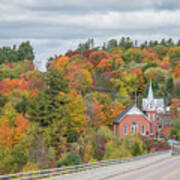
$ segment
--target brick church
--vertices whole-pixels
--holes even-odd
[[[143,136],[154,138],[156,138],[157,137],[158,121],[157,122],[158,117],[158,113],[164,113],[165,106],[164,105],[164,100],[162,99],[155,99],[153,94],[152,83],[150,82],[149,90],[148,93],[148,97],[143,99],[142,106],[143,111],[140,110],[137,106],[138,105],[131,106],[129,107],[119,115],[113,120],[114,128],[114,134],[119,137],[121,138],[125,135],[126,135],[130,132],[136,132]]]

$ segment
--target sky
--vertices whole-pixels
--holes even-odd
[[[180,0],[100,0],[0,0],[0,46],[11,46],[15,44],[19,45],[23,41],[29,40],[33,46],[36,58],[36,62],[39,62],[41,69],[44,70],[47,59],[55,54],[64,54],[69,49],[75,49],[79,44],[84,42],[89,38],[95,38],[95,45],[100,45],[109,40],[115,38],[119,40],[122,36],[129,36],[133,40],[138,40],[138,42],[142,42],[146,40],[158,40],[171,37],[175,40],[180,39]]]

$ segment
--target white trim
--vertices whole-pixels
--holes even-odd
[[[131,125],[131,131],[133,132],[137,132],[138,130],[138,126],[137,122],[133,122]],[[137,124],[132,124],[135,123]]]
[[[141,112],[142,113],[138,115],[142,115],[143,115],[145,119],[149,122],[151,121],[148,119],[148,115],[147,117],[135,104],[134,106],[130,108],[130,110],[125,113],[118,121],[119,122],[115,122],[118,123],[127,115],[137,115],[137,114],[128,113],[130,114],[127,113],[131,111],[131,109],[135,108],[139,109],[137,110]]]
[[[143,113],[139,110],[141,109],[139,109],[135,106],[134,106],[126,113],[129,115],[143,115]]]

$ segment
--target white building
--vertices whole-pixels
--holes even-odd
[[[142,105],[143,112],[144,111],[157,111],[157,113],[165,113],[165,108],[164,99],[160,98],[161,99],[155,99],[154,96],[152,87],[152,83],[150,80],[149,93],[148,91],[148,96],[147,98],[143,98]]]

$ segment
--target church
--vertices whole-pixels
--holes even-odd
[[[142,105],[142,111],[138,108],[136,104],[134,106],[130,106],[113,120],[114,130],[114,134],[119,137],[121,138],[131,132],[136,132],[143,136],[145,136],[149,138],[157,138],[157,133],[159,124],[158,123],[158,115],[159,113],[163,113],[165,112],[164,107],[165,109],[164,100],[162,99],[155,99],[154,96],[152,87],[152,83],[150,81],[150,84],[147,98],[143,98]]]

